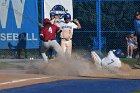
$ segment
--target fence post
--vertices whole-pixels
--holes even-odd
[[[44,0],[41,0],[41,23],[44,24]]]
[[[96,0],[96,21],[97,19],[96,24],[97,33],[98,43],[98,47],[100,55],[101,55],[101,3],[100,5],[101,0]]]

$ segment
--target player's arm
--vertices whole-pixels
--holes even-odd
[[[74,19],[75,24],[76,22],[77,28],[77,29],[81,29],[81,25],[77,19]]]
[[[44,34],[45,28],[43,27],[40,32],[40,36],[39,34],[41,40],[44,40]]]
[[[56,26],[56,31],[57,33],[61,33],[63,31],[59,28],[61,27]]]
[[[42,28],[43,26],[44,28],[43,24],[39,23],[38,22],[38,26]]]

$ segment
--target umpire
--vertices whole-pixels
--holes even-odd
[[[140,11],[137,11],[135,14],[135,18],[134,22],[135,28],[135,33],[137,37],[138,47],[139,58],[138,58],[136,66],[135,64],[134,67],[140,69]]]

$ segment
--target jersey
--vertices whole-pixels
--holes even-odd
[[[60,30],[60,28],[52,24],[47,24],[47,26],[43,27],[40,33],[40,35],[43,35],[45,41],[46,40],[47,41],[48,40],[52,40],[56,39],[56,32]]]
[[[73,29],[77,29],[78,27],[75,23],[71,22],[67,23],[63,22],[60,22],[58,25],[62,31],[60,37],[63,38],[72,38],[73,34]]]
[[[134,23],[136,31],[137,38],[139,35],[140,37],[140,20],[135,20]]]
[[[108,57],[103,58],[102,61],[102,65],[110,67],[116,67],[120,68],[121,66],[121,62],[119,58],[114,55],[113,51],[109,51],[108,55],[106,56]]]

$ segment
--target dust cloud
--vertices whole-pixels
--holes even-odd
[[[102,77],[107,76],[118,75],[123,74],[124,76],[129,69],[129,67],[127,66],[124,67],[126,68],[122,70],[118,69],[112,69],[105,67],[100,68],[100,67],[95,66],[90,57],[90,56],[89,54],[89,58],[86,58],[78,54],[74,54],[71,58],[56,58],[53,60],[49,60],[49,62],[47,63],[42,61],[40,62],[32,62],[28,63],[28,66],[26,67],[27,71],[27,73],[38,74],[53,75],[70,76],[85,76]]]

